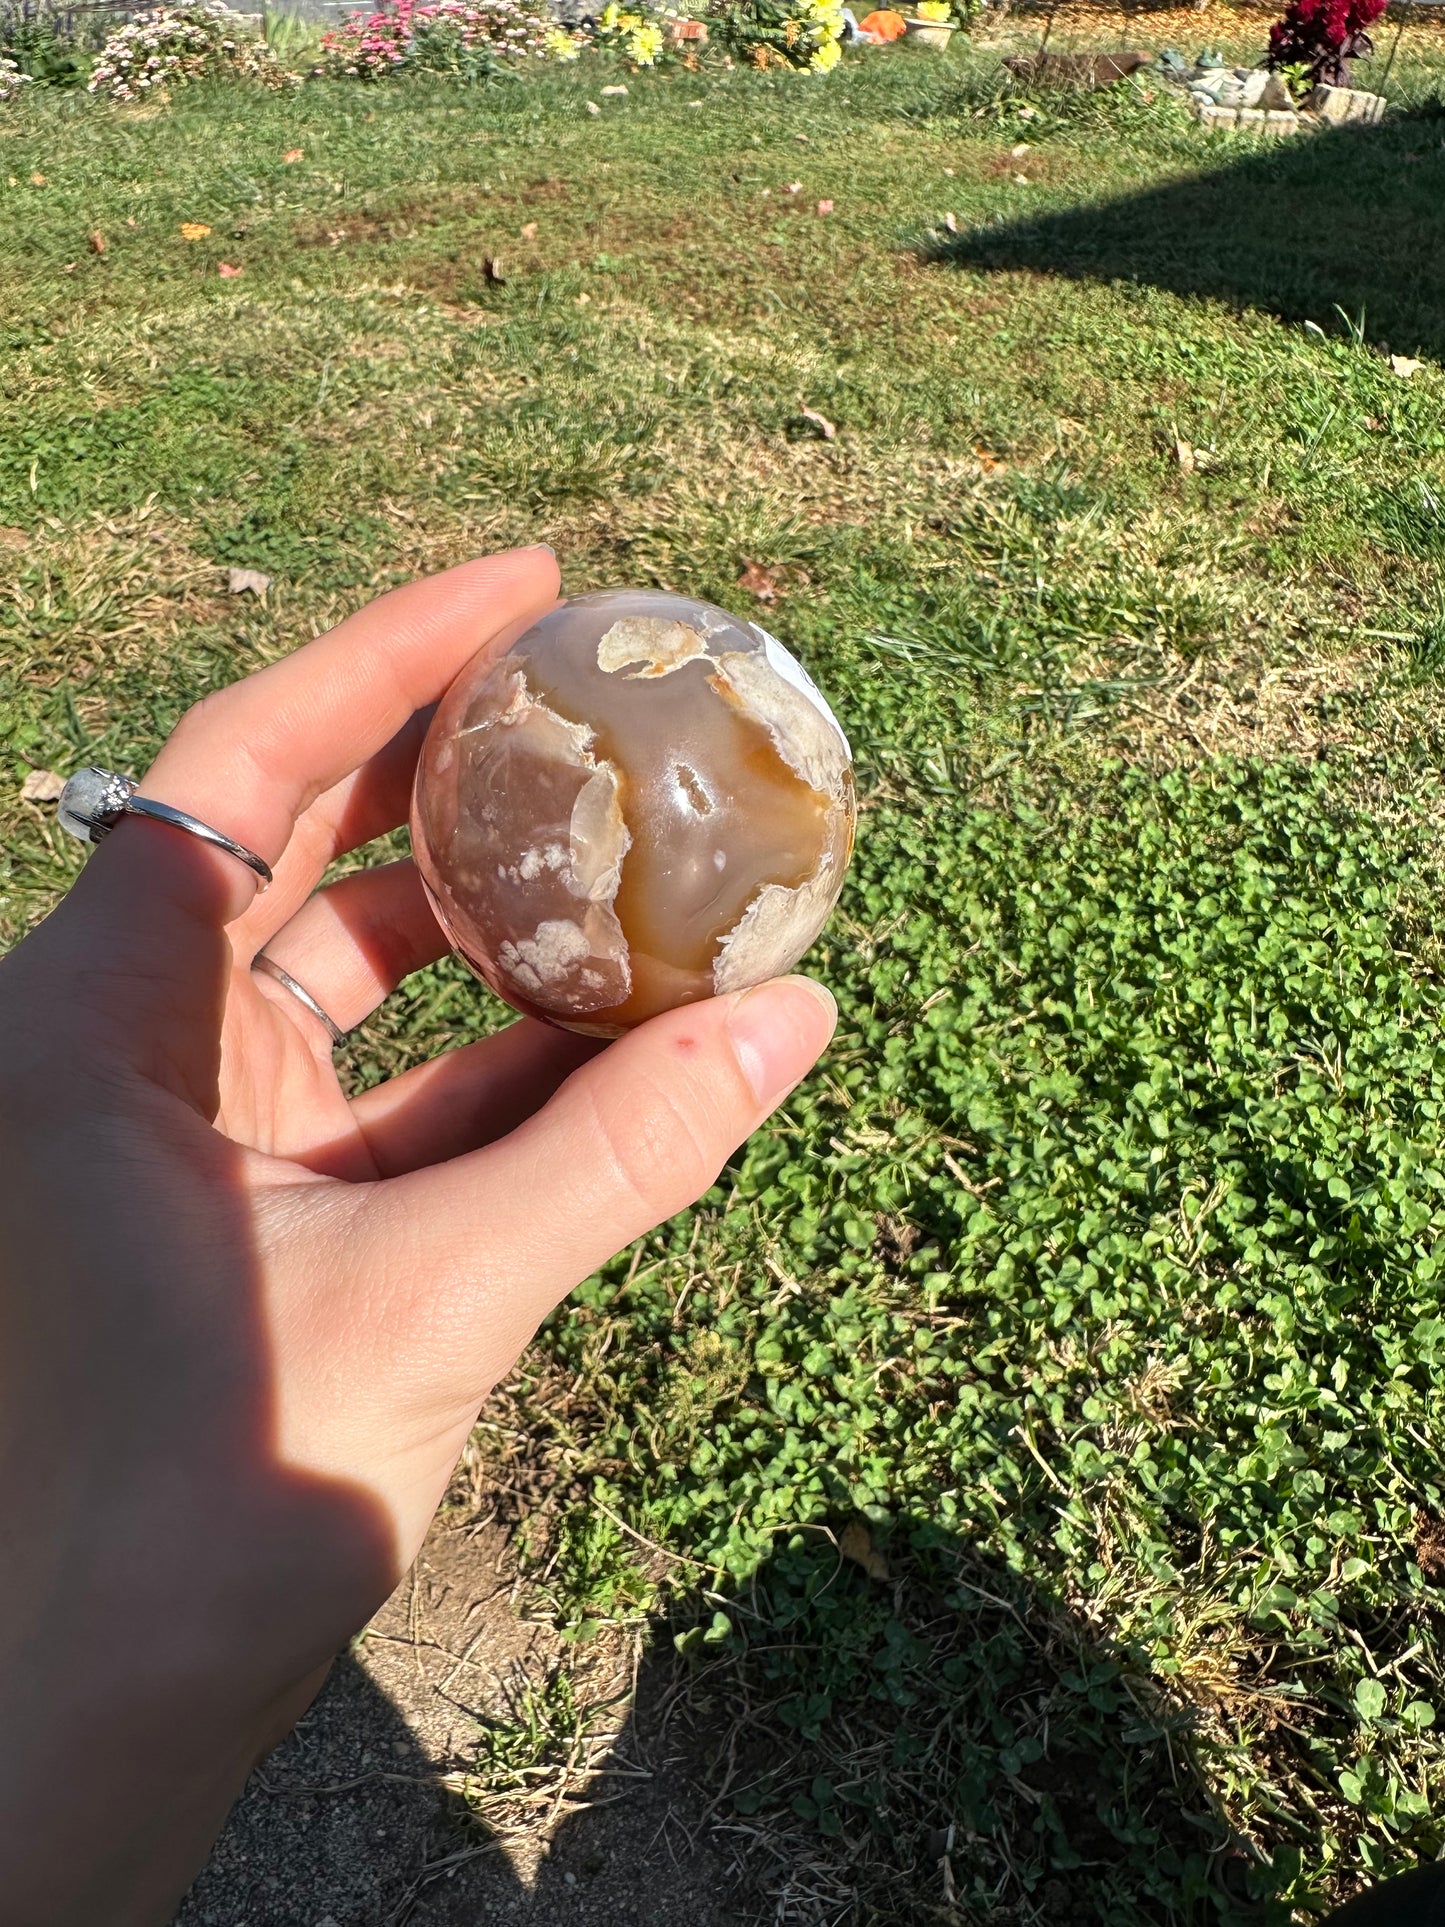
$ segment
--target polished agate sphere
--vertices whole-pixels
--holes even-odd
[[[748,987],[791,968],[817,935],[838,897],[853,839],[855,806],[848,744],[826,703],[794,658],[762,629],[701,601],[651,591],[610,591],[577,597],[559,606],[499,656],[484,651],[458,677],[437,709],[419,760],[412,811],[413,850],[435,910],[454,948],[481,979],[512,1006],[579,1032],[611,1036],[679,1004]]]

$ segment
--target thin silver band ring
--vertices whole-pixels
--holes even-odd
[[[76,773],[67,782],[58,802],[59,823],[70,833],[93,844],[102,841],[124,815],[141,816],[175,827],[219,848],[245,864],[258,877],[262,891],[271,883],[273,874],[268,863],[248,847],[183,810],[136,794],[136,781],[127,775],[91,766]]]
[[[345,1043],[345,1034],[308,990],[273,959],[263,952],[256,955],[251,966],[253,972],[262,972],[280,984],[305,1006],[325,1026],[334,1047]]]

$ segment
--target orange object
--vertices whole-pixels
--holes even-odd
[[[906,31],[906,24],[903,16],[892,9],[874,10],[859,23],[859,32],[884,41],[891,41],[902,37]]]

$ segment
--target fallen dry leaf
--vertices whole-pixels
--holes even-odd
[[[179,232],[182,237],[188,241],[195,241],[209,236],[212,230],[209,224],[188,221],[180,224]]]
[[[834,211],[835,203],[830,199],[820,199],[816,206],[816,211],[819,216],[829,215]]]
[[[300,148],[293,148],[286,151],[282,157],[284,165],[292,165],[304,159],[304,150]]]
[[[1176,437],[1173,450],[1176,462],[1183,473],[1194,473],[1196,466],[1195,449],[1186,441]]]
[[[1381,417],[1373,415],[1367,415],[1364,419],[1364,425],[1369,432],[1376,433],[1386,432],[1387,424]]]
[[[1025,185],[1030,184],[1029,177],[1021,173],[1017,173],[1012,176],[1013,183]]]
[[[126,226],[131,229],[135,229],[137,225],[136,219],[133,215],[126,217]]]
[[[802,190],[803,182],[795,180],[784,185],[783,191],[788,195],[792,195],[797,193]]]
[[[1031,151],[1029,143],[1021,142],[1012,147],[1010,151],[1011,157],[1017,159],[1022,157]]]
[[[586,111],[592,115],[599,115],[602,111],[598,103],[589,99],[585,103]]]
[[[43,769],[29,771],[22,785],[20,794],[22,801],[40,804],[51,804],[58,800],[65,786],[66,779],[58,773]]]
[[[87,237],[88,244],[92,252],[98,256],[103,256],[106,251],[106,241],[102,232],[98,230],[92,230]]]
[[[803,406],[800,411],[802,418],[817,428],[824,440],[832,441],[836,435],[836,425],[819,412]]]
[[[1392,371],[1399,379],[1411,379],[1424,364],[1419,359],[1393,354],[1389,358]]]
[[[37,171],[32,173],[30,179],[33,186],[42,187],[47,184],[46,179],[43,173]]]
[[[483,270],[484,276],[488,283],[495,285],[501,285],[505,283],[507,276],[500,258],[492,255],[484,255],[483,260]]]
[[[530,221],[522,226],[520,230],[521,238],[528,240],[534,239],[538,232],[538,222]]]
[[[1415,1512],[1414,1521],[1416,1536],[1416,1561],[1424,1578],[1437,1582],[1445,1582],[1445,1520],[1422,1509]]]
[[[755,595],[759,602],[775,602],[784,592],[782,585],[771,569],[767,568],[760,562],[744,562],[738,580],[739,587],[747,590],[750,595]]]
[[[233,595],[237,595],[249,592],[259,597],[264,597],[270,585],[271,578],[267,574],[253,569],[232,567],[228,571],[228,592]]]
[[[218,274],[224,278],[233,278],[241,275],[244,271],[242,266],[223,262],[218,263]]]
[[[0,549],[20,551],[30,547],[30,536],[26,531],[18,527],[10,526],[0,526]]]
[[[809,136],[805,133],[800,132],[795,134],[795,140],[802,144],[808,144],[809,140]]]
[[[624,84],[604,86],[600,91],[602,98],[628,96],[629,88]]]
[[[1006,467],[1007,463],[997,456],[991,451],[980,445],[976,445],[973,452],[976,459],[986,473],[995,472]]]
[[[952,234],[959,233],[959,227],[955,215],[950,211],[944,215],[943,225],[946,231]]]
[[[860,1521],[854,1520],[844,1527],[838,1541],[839,1550],[843,1557],[860,1566],[872,1580],[886,1581],[890,1576],[886,1559],[874,1547],[868,1527]]]

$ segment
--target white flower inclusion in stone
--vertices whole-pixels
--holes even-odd
[[[480,657],[459,677],[437,711],[418,766],[412,837],[422,876],[450,940],[479,976],[515,1006],[578,1030],[608,1036],[678,1004],[756,983],[791,967],[819,932],[840,890],[853,835],[854,802],[848,745],[830,711],[799,665],[765,632],[707,604],[654,591],[617,591],[578,598],[555,609],[499,658]]]

